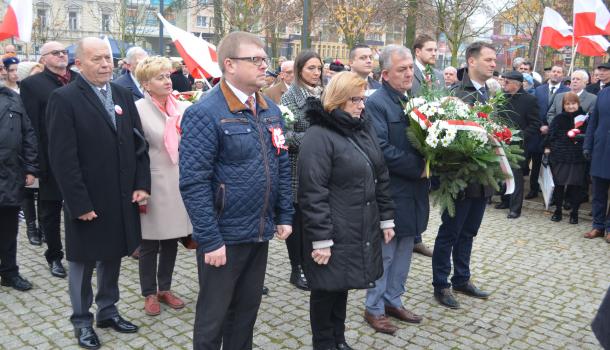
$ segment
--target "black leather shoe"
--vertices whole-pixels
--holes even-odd
[[[495,209],[505,209],[509,208],[509,204],[504,202],[501,202],[495,205]]]
[[[519,218],[521,214],[517,212],[513,212],[511,211],[507,216],[508,219],[514,219]]]
[[[42,243],[47,243],[46,235],[43,230],[39,227],[39,231],[40,239]]]
[[[67,274],[61,262],[61,260],[55,260],[49,263],[49,265],[50,271],[52,276],[53,276],[61,278],[65,278]]]
[[[97,322],[97,328],[112,328],[116,331],[122,333],[134,333],[138,331],[138,326],[135,325],[124,319],[119,315],[118,315],[108,319]]]
[[[292,284],[299,289],[307,291],[309,291],[309,289],[306,278],[303,271],[301,266],[297,264],[297,266],[292,267],[292,270],[290,278],[290,283]]]
[[[435,299],[442,305],[452,309],[459,309],[460,305],[449,288],[445,288],[438,291],[435,290],[434,295]]]
[[[558,222],[562,220],[562,211],[560,210],[555,210],[555,211],[551,218],[551,221]]]
[[[532,199],[537,197],[538,195],[537,191],[530,191],[525,197],[525,199]]]
[[[98,349],[102,346],[97,335],[92,327],[84,327],[82,328],[75,328],[75,335],[78,341],[78,345],[83,348],[88,349]]]
[[[457,286],[452,287],[454,291],[473,297],[483,299],[487,299],[490,295],[492,293],[485,292],[475,287],[470,281],[463,285]]]
[[[262,295],[268,295],[269,293],[269,289],[265,286],[263,286],[262,293]]]
[[[571,204],[569,202],[565,202],[563,205],[563,209],[567,210],[571,210],[572,208]]]
[[[354,350],[345,342],[344,342],[336,345],[336,349],[339,350]]]
[[[578,224],[579,220],[577,211],[576,213],[572,212],[570,215],[569,222],[571,224]]]
[[[31,245],[39,246],[42,244],[39,230],[36,226],[36,221],[31,221],[33,222],[28,222],[26,223],[27,227],[27,232],[26,230],[28,240]]]
[[[16,290],[21,291],[26,291],[31,289],[32,288],[32,284],[21,276],[17,275],[12,277],[6,278],[2,278],[0,281],[0,285],[4,286],[11,287]]]

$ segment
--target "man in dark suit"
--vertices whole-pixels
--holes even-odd
[[[488,298],[490,294],[481,290],[474,286],[470,279],[470,258],[474,238],[477,234],[483,218],[488,198],[493,194],[493,188],[476,183],[470,183],[455,201],[455,216],[451,217],[446,210],[442,214],[442,223],[439,228],[435,243],[432,260],[434,295],[441,305],[451,308],[460,308],[459,304],[450,289],[451,285],[454,291],[462,293],[472,297],[484,299]],[[463,78],[453,91],[454,95],[471,106],[476,102],[485,103],[490,96],[485,82],[492,77],[496,66],[496,52],[494,47],[484,42],[475,42],[466,49],[466,55],[467,67],[464,72]],[[451,261],[453,257],[453,269],[454,273],[449,284],[448,280],[452,266]]]
[[[175,91],[182,92],[191,91],[194,80],[189,74],[185,64],[184,63],[178,62],[174,62],[173,66],[174,70],[170,77],[172,81],[172,86]]]
[[[586,91],[593,94],[597,95],[603,88],[607,87],[610,82],[610,62],[603,63],[598,65],[597,69],[598,75],[599,80],[597,82],[586,87]]]
[[[531,199],[537,197],[540,190],[538,180],[543,152],[543,138],[548,132],[548,124],[544,124],[547,113],[557,94],[570,91],[568,87],[562,84],[564,76],[564,68],[556,65],[552,67],[547,83],[541,85],[536,88],[534,94],[538,101],[538,109],[540,116],[540,120],[543,124],[540,129],[541,134],[532,138],[527,146],[526,153],[526,164],[532,163],[530,173],[529,171],[530,190],[524,199]]]
[[[365,304],[365,319],[373,329],[379,332],[392,334],[398,329],[387,317],[393,317],[405,322],[418,323],[422,322],[422,317],[408,310],[403,306],[402,297],[405,291],[404,286],[408,278],[416,236],[427,229],[429,214],[429,203],[428,194],[429,182],[425,175],[425,159],[413,146],[407,138],[406,131],[409,126],[409,119],[405,117],[403,105],[409,100],[405,94],[411,86],[413,78],[413,57],[405,46],[389,45],[380,54],[383,84],[366,102],[367,117],[371,120],[378,136],[379,143],[387,165],[391,181],[390,187],[393,200],[396,206],[395,215],[395,238],[388,243],[382,242],[382,250],[384,273],[367,292]]]
[[[118,85],[128,89],[132,92],[135,101],[136,101],[144,97],[144,90],[135,77],[135,70],[139,62],[148,57],[148,53],[140,47],[135,46],[128,49],[124,62],[123,68],[127,70],[129,74],[124,74],[114,81],[113,82]]]
[[[381,87],[381,84],[373,79],[370,75],[373,70],[373,63],[374,59],[372,50],[368,45],[362,44],[357,44],[349,50],[349,64],[352,72],[356,73],[363,79],[367,81],[367,89],[365,93],[366,97],[372,95],[375,91]]]
[[[97,349],[101,344],[92,326],[94,317],[89,311],[93,298],[91,282],[93,270],[97,269],[96,321],[99,328],[112,327],[116,332],[133,333],[139,328],[122,318],[115,305],[119,299],[118,281],[122,257],[131,254],[140,243],[141,239],[138,205],[148,198],[151,184],[148,152],[139,116],[130,91],[109,82],[112,75],[112,59],[107,45],[99,38],[84,38],[78,42],[75,52],[75,62],[81,73],[75,82],[54,91],[49,98],[47,113],[47,128],[49,139],[49,159],[64,200],[66,251],[70,271],[68,285],[73,312],[70,319],[75,329],[75,335],[81,347]]]
[[[282,95],[286,92],[294,80],[294,61],[285,61],[280,65],[279,82],[264,91],[264,95],[270,98],[275,103],[279,105],[281,103],[281,99]]]
[[[432,37],[426,34],[422,34],[415,39],[413,47],[413,52],[415,56],[414,64],[414,74],[413,85],[409,92],[409,96],[419,96],[421,93],[421,88],[424,83],[430,84],[437,89],[445,88],[445,83],[443,73],[439,70],[434,68],[436,63],[437,51],[437,43]],[[433,72],[433,76],[426,76],[426,67],[429,66]]]
[[[60,232],[60,227],[62,203],[62,197],[53,172],[49,163],[48,154],[48,138],[46,126],[46,109],[49,96],[55,90],[73,81],[79,75],[67,69],[68,61],[68,55],[64,45],[58,42],[47,42],[41,48],[41,62],[46,66],[42,73],[34,75],[23,80],[20,85],[20,95],[27,113],[30,118],[38,140],[38,149],[40,169],[39,184],[39,213],[40,229],[45,236],[47,247],[45,257],[49,265],[50,271],[53,276],[63,278],[67,275],[61,261],[64,256]]]
[[[541,123],[539,116],[536,97],[526,92],[523,88],[523,84],[524,78],[523,74],[517,71],[512,71],[503,75],[505,82],[503,90],[507,97],[505,105],[501,107],[501,115],[505,120],[509,120],[522,134],[523,140],[522,147],[526,147],[530,139],[539,135]],[[514,192],[510,195],[502,195],[502,202],[495,206],[498,209],[509,209],[508,219],[515,219],[520,217],[522,207],[524,187],[523,170],[528,165],[524,163],[512,169],[515,186]]]
[[[593,218],[592,229],[584,235],[587,238],[606,237],[606,241],[610,244],[610,217],[607,206],[608,198],[608,191],[610,187],[610,143],[610,110],[608,107],[610,104],[610,89],[602,89],[598,95],[597,101],[589,120],[586,135],[583,151],[585,158],[591,161],[590,173],[592,184],[592,210]]]

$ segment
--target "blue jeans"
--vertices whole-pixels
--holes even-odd
[[[610,187],[610,180],[598,177],[592,176],[592,211],[593,221],[592,228],[604,231],[610,230],[610,215],[608,215],[607,200],[608,202],[608,191]]]
[[[442,215],[442,223],[439,229],[435,242],[432,260],[433,278],[433,284],[435,291],[450,287],[452,285],[448,281],[449,274],[451,273],[451,257],[453,257],[453,262],[454,272],[450,282],[454,285],[462,285],[468,282],[470,278],[470,260],[473,241],[474,236],[476,236],[483,218],[487,202],[487,198],[468,198],[455,201],[456,211],[454,217],[450,217],[446,210]]]
[[[373,315],[378,316],[385,314],[385,305],[397,308],[402,307],[401,297],[405,291],[405,284],[409,273],[414,243],[414,235],[407,237],[394,237],[388,244],[382,243],[382,254],[384,271],[382,277],[375,282],[376,286],[367,290],[365,304],[366,310]]]

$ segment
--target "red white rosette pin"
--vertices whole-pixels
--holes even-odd
[[[114,108],[117,115],[119,115],[119,116],[123,114],[123,110],[122,109],[119,105],[115,105]]]
[[[288,146],[285,145],[286,140],[282,129],[279,127],[272,127],[268,129],[271,133],[273,146],[276,148],[278,156],[280,154],[281,150],[288,150]]]

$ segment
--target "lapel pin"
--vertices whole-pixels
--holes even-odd
[[[114,107],[116,114],[121,115],[123,114],[123,110],[122,109],[119,105],[115,105]]]

